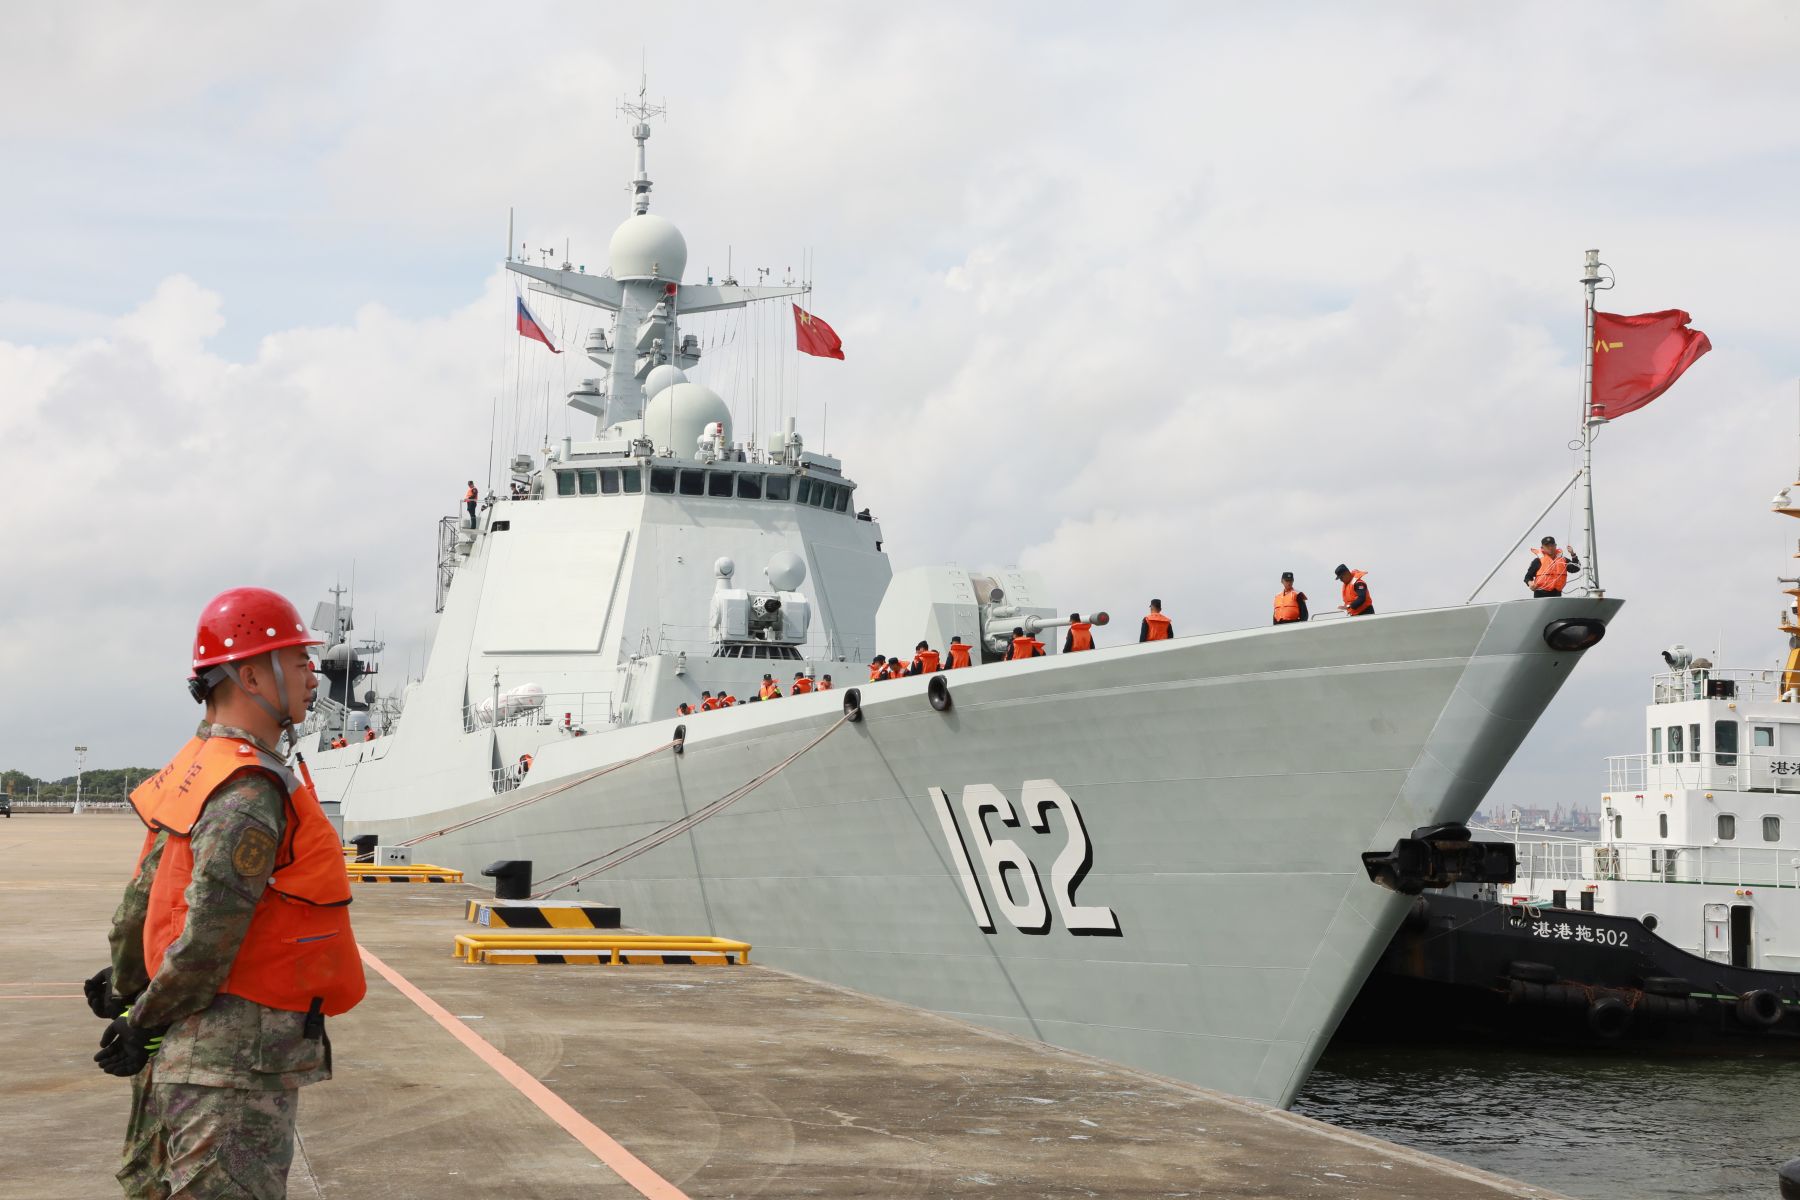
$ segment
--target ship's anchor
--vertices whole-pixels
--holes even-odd
[[[1517,849],[1511,842],[1474,842],[1466,826],[1450,823],[1414,829],[1410,837],[1399,839],[1391,852],[1365,852],[1360,856],[1372,882],[1405,895],[1417,895],[1426,888],[1439,889],[1458,883],[1509,883],[1517,880]]]

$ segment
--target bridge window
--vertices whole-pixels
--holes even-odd
[[[680,472],[679,487],[680,494],[687,496],[700,496],[705,494],[705,472],[697,470],[685,470]]]
[[[1697,723],[1688,725],[1688,761],[1698,763],[1702,761],[1701,754],[1701,726]]]
[[[1753,746],[1757,749],[1772,749],[1774,745],[1774,727],[1753,727]]]
[[[618,494],[620,490],[619,470],[615,469],[603,469],[599,473],[600,490],[602,494],[611,495]]]
[[[843,513],[848,510],[850,497],[850,489],[844,485],[836,488],[834,506],[836,512]]]
[[[733,493],[733,472],[716,471],[708,474],[708,495],[715,497],[731,497]]]
[[[814,481],[810,497],[801,498],[813,507],[820,507],[824,505],[829,485],[822,482]]]
[[[1762,823],[1762,837],[1764,842],[1778,842],[1781,838],[1781,821],[1780,816],[1763,816]]]
[[[676,471],[672,468],[652,468],[650,472],[650,491],[655,494],[673,494],[675,490]]]
[[[1650,730],[1650,761],[1652,765],[1660,764],[1662,753],[1662,727],[1657,727]]]
[[[1730,767],[1737,765],[1738,727],[1734,721],[1716,721],[1715,725],[1714,738],[1715,764],[1722,767]]]
[[[1667,731],[1668,743],[1668,762],[1673,763],[1681,763],[1683,759],[1683,731],[1680,725],[1668,727]]]
[[[814,486],[813,482],[809,477],[801,476],[796,481],[796,490],[795,499],[797,504],[806,504],[810,502]]]
[[[745,473],[737,475],[737,493],[740,498],[757,499],[761,497],[762,491],[762,476],[758,474]]]
[[[765,488],[765,498],[772,501],[788,501],[790,493],[790,477],[785,475],[772,474],[766,477]]]
[[[582,470],[577,473],[579,480],[579,491],[581,495],[598,495],[597,471],[591,470]]]
[[[574,471],[560,471],[556,473],[557,483],[557,494],[562,497],[576,494],[576,481]]]
[[[1719,840],[1724,841],[1734,840],[1736,824],[1734,815],[1720,813],[1717,818],[1717,835]]]

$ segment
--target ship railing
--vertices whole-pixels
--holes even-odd
[[[1698,846],[1521,839],[1517,843],[1519,883],[1528,885],[1540,881],[1605,881],[1709,884],[1738,887],[1800,888],[1800,850],[1767,847]]]
[[[1647,792],[1653,790],[1701,790],[1800,793],[1800,756],[1781,756],[1764,753],[1697,751],[1687,750],[1608,757],[1606,789],[1610,792]]]
[[[522,768],[522,764],[515,764],[490,769],[490,787],[497,794],[517,789],[528,776],[528,772]]]
[[[1781,671],[1770,669],[1746,670],[1705,667],[1658,673],[1652,677],[1653,703],[1664,704],[1712,698],[1746,701],[1774,701],[1780,698]]]
[[[555,726],[586,729],[618,723],[619,715],[614,703],[614,692],[596,691],[545,693],[540,704],[534,696],[529,704],[500,695],[498,726],[503,727],[538,727]],[[463,706],[465,733],[495,727],[494,698],[488,697]]]
[[[880,650],[872,647],[872,638],[846,638],[830,632],[824,633],[822,646],[816,624],[805,643],[771,643],[791,646],[798,651],[800,660],[812,662],[865,662]],[[712,657],[719,644],[713,638],[710,626],[663,624],[655,629],[653,649],[658,654],[686,653],[690,659]]]

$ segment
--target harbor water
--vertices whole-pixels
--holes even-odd
[[[1295,1112],[1588,1200],[1655,1200],[1702,1197],[1718,1200],[1764,1200],[1777,1194],[1776,1172],[1781,1163],[1800,1154],[1800,1060],[1778,1057],[1708,1059],[1569,1054],[1484,1045],[1458,1047],[1337,1043],[1330,1047],[1293,1107]]]

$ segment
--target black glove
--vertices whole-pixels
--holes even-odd
[[[114,996],[111,990],[112,969],[109,965],[84,982],[83,987],[88,1006],[96,1017],[109,1020],[121,1016],[129,1006],[127,1002]]]
[[[93,1059],[106,1074],[121,1077],[130,1077],[140,1073],[160,1048],[165,1028],[141,1029],[130,1024],[127,1011],[111,1021],[101,1037],[101,1048]]]

